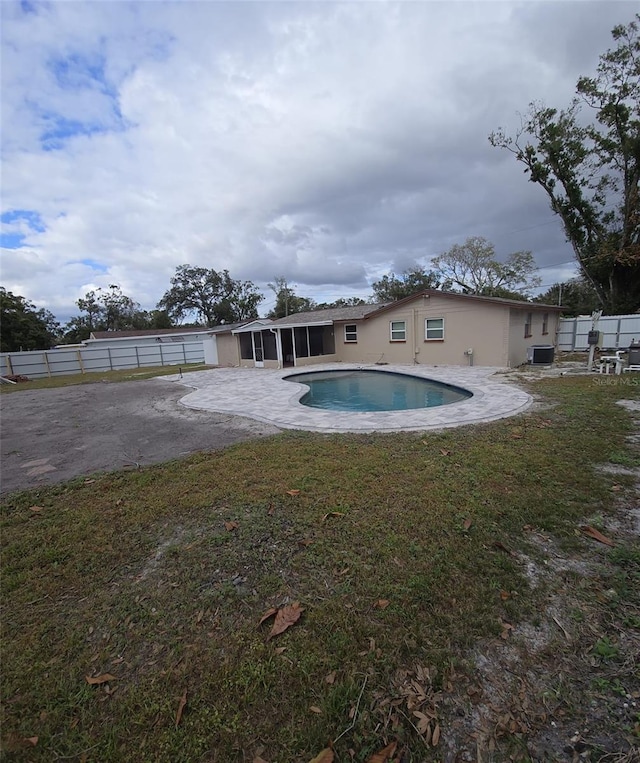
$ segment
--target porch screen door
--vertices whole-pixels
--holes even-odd
[[[262,338],[262,334],[259,330],[255,332],[252,332],[253,339],[254,351],[255,367],[264,367],[264,356]]]

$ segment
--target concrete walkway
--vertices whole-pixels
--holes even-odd
[[[483,367],[373,366],[336,363],[278,370],[268,369],[220,368],[186,374],[181,380],[178,376],[163,377],[164,381],[170,380],[195,389],[179,401],[188,408],[241,415],[285,429],[298,429],[325,433],[346,432],[379,432],[432,430],[496,420],[522,412],[531,404],[532,398],[525,392],[494,374],[502,369]],[[339,412],[310,408],[297,402],[308,389],[305,385],[283,380],[287,376],[308,371],[345,370],[365,368],[413,375],[463,387],[473,393],[473,397],[460,402],[434,408],[368,413]]]

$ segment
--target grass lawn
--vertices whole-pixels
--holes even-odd
[[[597,384],[591,376],[536,381],[530,388],[545,404],[525,415],[491,424],[420,435],[320,435],[294,432],[133,472],[109,474],[5,497],[2,507],[2,734],[4,754],[15,761],[309,761],[331,746],[337,761],[530,760],[529,737],[552,724],[573,724],[571,696],[582,675],[554,684],[551,693],[527,694],[531,712],[512,715],[484,741],[456,736],[456,725],[478,713],[478,701],[499,704],[478,682],[476,651],[527,642],[525,625],[537,626],[549,596],[571,589],[572,609],[555,617],[560,625],[539,660],[552,660],[567,649],[567,659],[586,660],[586,687],[607,708],[640,688],[632,645],[640,643],[640,547],[620,529],[613,550],[580,532],[585,523],[612,536],[608,519],[619,502],[632,502],[634,478],[627,473],[602,473],[594,465],[612,461],[632,470],[640,464],[638,453],[624,438],[632,432],[631,417],[615,400],[640,397],[640,386]],[[544,566],[541,536],[567,557],[595,558],[605,571],[596,578],[567,572],[559,583],[527,575],[527,563]],[[640,744],[640,717],[627,707],[626,715],[605,719],[623,752]],[[284,609],[295,621],[282,634],[269,638],[276,615],[259,622],[270,609]],[[467,745],[474,757],[455,757]],[[523,682],[531,666],[521,665]]]
[[[208,368],[202,364],[183,364],[185,365],[161,366],[153,366],[112,371],[92,372],[53,376],[49,378],[31,379],[26,382],[20,382],[13,384],[0,384],[0,393],[4,394],[30,390],[57,388],[82,384],[89,384],[101,382],[105,380],[110,382],[138,380],[167,375],[177,374],[180,367],[183,373],[201,370]]]

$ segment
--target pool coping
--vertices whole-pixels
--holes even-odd
[[[194,389],[179,401],[187,408],[245,416],[280,428],[329,433],[347,433],[427,431],[493,421],[521,413],[531,405],[533,398],[512,383],[496,375],[506,369],[491,367],[420,366],[332,363],[282,369],[232,368],[218,368],[188,373],[181,378],[177,375],[161,377],[166,381],[175,382]],[[473,398],[433,408],[375,412],[344,412],[330,411],[304,406],[298,402],[308,389],[308,385],[284,380],[287,376],[308,372],[359,369],[405,374],[430,379],[465,388],[473,393]]]

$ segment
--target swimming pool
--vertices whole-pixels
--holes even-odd
[[[351,369],[301,373],[286,376],[286,380],[307,385],[311,389],[298,400],[302,405],[327,410],[356,412],[397,411],[430,408],[458,402],[472,397],[472,393],[462,388],[425,378],[388,371]]]

